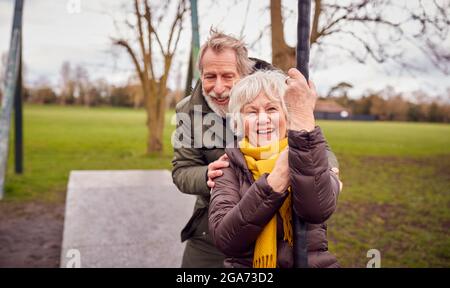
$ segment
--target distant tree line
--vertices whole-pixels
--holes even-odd
[[[126,83],[122,85],[114,85],[109,83],[104,79],[90,80],[87,70],[79,65],[73,67],[66,61],[62,66],[60,72],[60,82],[57,88],[53,86],[44,78],[40,79],[31,87],[24,87],[24,99],[26,103],[64,105],[74,105],[91,107],[100,106],[115,106],[141,108],[145,106],[140,82],[132,78]],[[322,99],[332,100],[351,111],[352,115],[373,115],[377,120],[388,121],[445,122],[450,123],[450,87],[446,94],[439,97],[431,97],[421,90],[407,95],[398,92],[392,87],[387,87],[379,91],[367,91],[359,98],[349,97],[349,91],[354,87],[350,84],[343,82],[331,88],[327,94]],[[166,108],[174,108],[176,103],[184,96],[182,90],[174,91],[168,90]],[[0,88],[0,100],[2,97],[2,92]]]
[[[389,86],[382,90],[378,91],[368,91],[359,98],[355,99],[348,97],[348,90],[352,88],[352,85],[347,83],[341,83],[330,89],[328,96],[320,98],[333,100],[345,108],[349,109],[353,115],[373,115],[377,120],[392,121],[438,122],[450,123],[450,88],[447,89],[447,94],[439,97],[431,97],[422,91],[416,91],[407,96],[401,93],[395,91],[393,87]]]
[[[125,84],[119,85],[110,84],[106,79],[102,78],[94,80],[90,79],[88,72],[82,65],[76,65],[73,69],[69,62],[64,62],[61,67],[60,72],[60,80],[57,86],[51,84],[47,78],[41,78],[31,85],[24,87],[23,92],[23,98],[26,103],[39,104],[74,105],[91,107],[100,106],[115,106],[139,108],[144,107],[144,101],[141,86],[138,80],[131,78]],[[182,91],[172,91],[169,89],[166,96],[167,102],[167,108],[174,108],[176,103],[182,98]],[[2,98],[2,90],[0,87],[0,101]]]

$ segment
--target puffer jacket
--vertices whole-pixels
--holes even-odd
[[[209,212],[209,228],[216,247],[226,255],[224,267],[252,267],[253,254],[255,242],[261,231],[273,216],[277,213],[277,267],[284,268],[293,268],[293,251],[287,242],[283,240],[283,227],[281,218],[278,211],[289,192],[279,193],[274,192],[267,182],[267,173],[254,182],[241,151],[237,148],[227,148],[226,152],[230,160],[230,165],[223,170],[223,175],[215,179],[215,186],[212,190]],[[330,162],[330,151],[320,128],[316,126],[314,130],[308,133],[290,130],[288,132],[290,179],[290,185],[292,193],[293,208],[302,220],[306,222],[306,230],[308,267],[339,267],[337,260],[328,250],[327,229],[325,222],[335,210],[340,187],[338,176],[330,170],[334,166]]]

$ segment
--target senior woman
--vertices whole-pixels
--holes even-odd
[[[222,176],[216,178],[211,194],[209,213],[209,227],[217,248],[226,254],[225,267],[275,267],[286,268],[293,267],[293,242],[292,207],[307,224],[307,233],[308,267],[338,267],[337,259],[328,251],[325,222],[335,210],[340,187],[340,182],[330,163],[334,156],[330,151],[320,128],[316,126],[313,112],[317,96],[312,82],[308,83],[298,70],[294,68],[288,71],[289,78],[279,71],[263,71],[257,72],[243,79],[233,87],[230,98],[229,109],[233,116],[234,128],[239,140],[234,147],[225,149],[230,165],[222,170]]]

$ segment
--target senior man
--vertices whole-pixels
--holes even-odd
[[[258,69],[270,69],[270,64],[263,61],[248,58],[247,48],[241,40],[217,31],[211,30],[209,38],[200,50],[198,67],[201,74],[201,78],[194,88],[192,94],[179,102],[176,107],[177,117],[177,126],[176,138],[183,134],[183,146],[174,148],[173,168],[172,173],[173,181],[181,192],[198,196],[192,216],[182,231],[181,235],[182,241],[187,241],[182,262],[182,268],[197,267],[223,267],[224,255],[216,249],[209,234],[208,223],[208,211],[210,196],[210,186],[214,186],[212,179],[222,174],[220,169],[228,165],[224,151],[226,143],[235,139],[227,139],[227,135],[233,135],[226,123],[230,90],[238,80]],[[220,128],[214,137],[204,137],[214,125]],[[189,121],[184,121],[182,116],[187,116]],[[202,121],[208,117],[209,121]]]

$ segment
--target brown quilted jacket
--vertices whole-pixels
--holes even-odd
[[[288,192],[280,193],[273,192],[267,181],[267,173],[254,182],[241,151],[237,148],[227,148],[226,152],[230,160],[230,166],[224,169],[221,177],[215,178],[215,186],[212,190],[209,212],[209,228],[216,247],[226,255],[225,267],[252,267],[253,252],[256,239],[269,220],[277,213],[278,217],[277,238],[277,267],[284,268],[293,267],[293,250],[283,238],[283,230],[281,218],[278,211],[286,197]],[[328,146],[320,128],[316,127],[313,131],[307,133],[288,130],[289,160],[293,198],[293,207],[301,219],[307,223],[306,233],[308,256],[308,267],[339,267],[338,263],[335,257],[328,251],[327,228],[325,222],[335,210],[339,191],[339,180],[336,174],[330,170]]]

